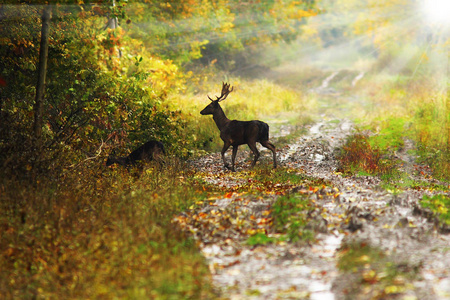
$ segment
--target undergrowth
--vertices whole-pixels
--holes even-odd
[[[106,169],[92,165],[88,168],[75,170],[59,182],[40,181],[34,186],[24,183],[2,179],[0,187],[0,267],[2,271],[0,278],[0,289],[5,299],[31,298],[52,298],[56,299],[141,298],[163,299],[210,298],[214,297],[207,266],[194,241],[186,236],[172,222],[173,216],[186,208],[195,200],[204,197],[204,192],[192,181],[186,168],[177,162],[168,162],[165,169],[160,171],[151,166],[138,177],[134,171],[128,172],[123,168]]]
[[[423,207],[431,209],[435,215],[437,215],[440,221],[447,225],[450,225],[450,197],[447,196],[442,194],[437,194],[439,195],[430,196],[424,195],[422,200],[419,201],[420,203]]]
[[[308,213],[315,208],[313,203],[305,196],[301,195],[291,196],[293,195],[285,195],[278,198],[274,205],[272,207],[273,227],[275,232],[282,234],[282,238],[292,242],[304,241],[309,242],[315,240],[315,233],[307,227],[309,220]]]
[[[376,122],[373,124],[376,126],[377,130],[376,134],[370,136],[369,141],[370,145],[384,151],[390,151],[392,152],[398,150],[404,146],[404,137],[408,135],[408,130],[409,129],[405,128],[407,124],[407,120],[403,118],[388,118],[390,117],[374,121]]]
[[[364,115],[364,119],[360,121],[362,128],[367,129],[375,133],[371,140],[370,144],[383,150],[395,151],[403,146],[403,139],[409,139],[415,143],[415,155],[417,155],[417,163],[428,165],[431,169],[434,177],[440,180],[450,181],[450,104],[448,91],[439,88],[438,83],[424,76],[417,80],[411,81],[403,77],[390,77],[383,73],[370,78],[370,85],[365,86],[364,96],[371,104],[372,109]]]
[[[391,174],[395,172],[396,162],[385,155],[383,151],[367,136],[361,133],[357,133],[350,136],[342,147],[341,151],[338,156],[340,164],[339,171],[348,174],[375,175],[380,175]]]
[[[371,299],[389,299],[394,296],[404,293],[415,288],[410,283],[416,278],[419,271],[420,265],[415,265],[399,259],[378,248],[362,242],[351,242],[343,245],[338,251],[337,256],[338,260],[337,265],[347,279],[344,284],[344,291],[350,299],[362,294],[369,295]],[[353,280],[348,278],[353,276]]]
[[[172,223],[173,217],[205,197],[205,192],[217,192],[217,188],[204,185],[178,159],[168,160],[162,171],[153,165],[141,174],[136,170],[127,171],[119,166],[104,168],[104,160],[114,146],[121,152],[116,155],[125,155],[135,148],[142,137],[131,139],[112,137],[107,144],[99,146],[97,157],[90,152],[86,156],[63,145],[57,160],[48,160],[44,175],[25,163],[18,166],[23,174],[16,172],[14,177],[4,175],[0,179],[0,268],[2,272],[0,279],[0,289],[4,298],[45,298],[68,299],[93,298],[209,299],[215,297],[206,263],[194,241]],[[202,87],[196,92],[189,90],[184,95],[172,94],[163,106],[169,111],[177,111],[176,120],[169,114],[161,114],[163,121],[157,124],[143,122],[141,127],[124,129],[136,136],[156,129],[171,133],[169,129],[177,127],[176,136],[184,141],[181,145],[165,141],[167,154],[187,157],[200,149],[211,150],[221,146],[218,130],[210,117],[200,116],[199,111],[208,104],[207,94],[212,96],[221,91],[218,83]],[[234,78],[230,82],[236,89],[223,107],[231,118],[246,119],[288,110],[294,111],[305,107],[306,103],[299,93],[262,81],[245,82]],[[264,167],[252,171],[246,186],[241,189],[272,193],[280,193],[300,180],[293,174],[279,169],[274,173]]]
[[[270,118],[283,113],[290,112],[288,118],[293,122],[297,124],[302,124],[311,121],[307,114],[314,109],[316,105],[316,98],[304,95],[299,91],[281,86],[267,80],[245,80],[237,77],[227,78],[227,82],[234,88],[232,92],[225,101],[221,102],[221,106],[229,120],[249,120],[260,119],[271,125]],[[194,90],[188,89],[184,94],[171,94],[167,100],[170,108],[175,109],[183,108],[183,112],[188,122],[187,134],[192,135],[193,144],[194,148],[208,150],[219,151],[223,145],[219,132],[211,116],[201,116],[199,112],[211,102],[206,96],[209,96],[214,99],[214,96],[220,95],[221,85],[222,82],[218,80],[214,81],[208,80],[196,86]]]
[[[263,189],[257,189],[258,193],[273,194],[280,195],[271,207],[271,216],[273,223],[271,234],[269,236],[264,233],[258,233],[250,237],[247,242],[249,245],[264,244],[278,242],[290,242],[294,243],[301,242],[311,242],[315,240],[316,230],[314,229],[315,223],[311,216],[318,213],[321,209],[306,194],[298,193],[289,193],[295,187],[305,187],[306,190],[315,191],[319,190],[319,187],[323,187],[325,182],[321,179],[311,178],[292,169],[286,168],[278,168],[275,170],[259,169],[247,173],[250,175],[249,182],[253,185],[245,187],[254,190],[253,183],[257,182],[259,187],[266,187]]]

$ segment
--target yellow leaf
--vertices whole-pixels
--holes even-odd
[[[248,229],[247,232],[247,234],[252,235],[256,234],[258,232],[254,229]]]
[[[364,262],[368,262],[370,261],[370,257],[368,255],[364,255],[360,257],[359,260],[359,261]]]

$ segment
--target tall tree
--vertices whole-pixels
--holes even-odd
[[[41,34],[40,49],[38,69],[38,78],[36,88],[36,95],[34,107],[34,136],[38,144],[41,137],[42,131],[43,115],[43,98],[45,86],[46,74],[47,70],[48,50],[50,25],[51,13],[51,5],[46,5],[43,10],[42,17],[42,25]]]

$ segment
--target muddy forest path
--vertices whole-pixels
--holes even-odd
[[[373,176],[345,176],[338,172],[337,151],[353,131],[353,123],[348,119],[323,114],[320,121],[302,128],[305,133],[276,151],[280,167],[275,171],[271,169],[271,153],[264,150],[255,170],[249,170],[249,152],[242,146],[237,155],[237,172],[233,173],[223,168],[219,153],[212,153],[190,162],[200,180],[206,185],[218,187],[217,191],[176,218],[177,222],[198,241],[203,255],[207,258],[214,283],[222,299],[450,299],[450,234],[437,230],[434,223],[420,210],[418,202],[424,195],[440,192],[429,189],[406,189],[401,193],[394,193],[381,188],[381,180]],[[298,211],[308,222],[300,225],[288,217],[283,226],[290,228],[280,229],[274,218],[274,214],[280,215],[280,199],[287,203],[292,199],[303,199],[308,207],[307,211]],[[412,172],[407,175],[417,180],[430,180],[425,173],[414,172],[414,159],[407,154],[411,143],[405,143],[405,148],[397,154],[404,162],[404,169]],[[297,230],[295,226],[304,226],[302,233],[313,232],[314,238],[304,238],[293,242],[286,238],[286,231]],[[289,175],[283,178],[280,172]]]

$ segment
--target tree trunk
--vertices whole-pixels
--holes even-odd
[[[43,119],[43,97],[44,93],[46,76],[47,68],[48,52],[49,36],[49,31],[51,15],[51,6],[47,4],[44,8],[42,16],[42,22],[41,37],[39,58],[38,73],[38,78],[36,88],[36,95],[34,107],[34,137],[38,145],[41,138]]]
[[[113,18],[109,18],[107,23],[104,29],[105,31],[108,27],[109,28],[114,30],[117,29],[119,25],[118,22],[118,18],[116,17],[111,17]],[[122,56],[122,52],[120,48],[118,48],[118,58],[121,58]],[[113,7],[117,6],[116,5],[115,0],[113,0]]]

